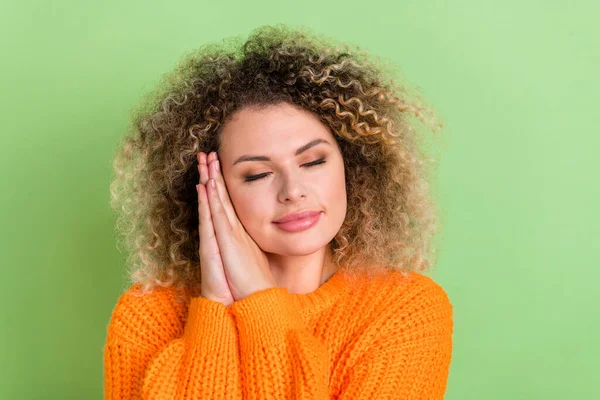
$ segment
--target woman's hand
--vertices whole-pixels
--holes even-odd
[[[209,180],[207,185],[199,188],[199,200],[209,204],[209,210],[203,209],[204,215],[210,210],[210,220],[216,237],[216,241],[225,275],[232,296],[235,301],[240,300],[258,291],[277,286],[271,273],[266,255],[248,234],[239,220],[229,197],[215,154],[213,158],[208,160]],[[210,183],[213,179],[214,186]],[[204,222],[205,218],[199,218]]]
[[[223,263],[220,254],[213,226],[210,209],[207,198],[205,186],[209,179],[209,175],[207,163],[207,157],[203,152],[198,154],[198,168],[200,176],[200,184],[197,185],[198,195],[199,227],[199,248],[201,275],[201,296],[214,301],[220,302],[228,306],[235,302],[229,287],[224,271]],[[216,157],[212,152],[208,157],[209,162]]]

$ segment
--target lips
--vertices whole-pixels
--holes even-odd
[[[293,213],[291,213],[276,221],[273,222],[275,223],[284,223],[288,222],[307,218],[312,217],[320,213],[320,211],[315,211],[310,210],[306,211],[299,212]]]

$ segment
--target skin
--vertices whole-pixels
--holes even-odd
[[[266,257],[271,276],[269,280],[278,286],[287,288],[290,293],[309,293],[315,290],[335,273],[336,269],[331,260],[330,242],[335,236],[344,222],[347,206],[344,169],[342,153],[328,127],[312,114],[286,102],[263,109],[245,108],[237,112],[223,127],[220,133],[221,145],[218,156],[220,171],[209,167],[218,159],[216,154],[199,154],[200,163],[208,164],[208,172],[218,174],[227,200],[244,230]],[[311,228],[298,232],[285,232],[272,223],[288,213],[303,210],[322,211],[319,221]],[[270,157],[270,161],[246,161],[233,164],[242,155]],[[295,156],[296,150],[316,139],[322,139],[328,142],[315,145]],[[325,163],[312,166],[307,165],[324,157]],[[257,175],[263,178],[246,182],[247,177]],[[203,177],[201,168],[201,183],[206,183],[206,170]],[[210,202],[210,189],[205,193]]]

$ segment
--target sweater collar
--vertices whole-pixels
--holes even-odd
[[[319,312],[328,308],[336,302],[348,288],[345,273],[340,267],[331,277],[312,292],[303,294],[291,293],[293,300],[304,316],[308,316],[320,313]]]

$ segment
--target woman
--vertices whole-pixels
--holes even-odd
[[[304,30],[279,25],[259,27],[245,43],[232,42],[233,47],[209,45],[188,56],[134,114],[134,123],[115,160],[116,179],[111,186],[112,206],[121,211],[118,226],[128,246],[133,284],[121,295],[112,313],[104,353],[105,399],[440,399],[444,396],[452,351],[453,309],[445,290],[422,273],[431,263],[431,238],[435,230],[434,207],[429,197],[425,166],[409,116],[414,115],[424,123],[426,108],[400,97],[394,80],[364,54]]]

